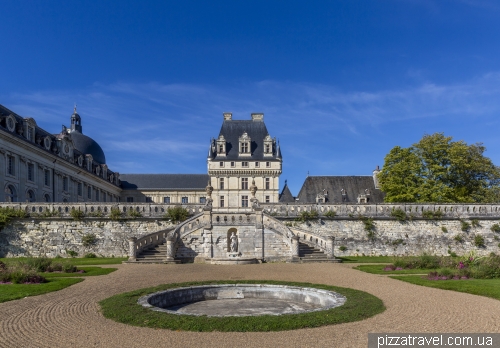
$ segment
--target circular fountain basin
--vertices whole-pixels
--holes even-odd
[[[331,291],[312,288],[264,284],[219,284],[217,285],[205,285],[172,289],[151,294],[140,298],[138,303],[151,310],[181,315],[190,315],[199,316],[204,315],[212,317],[272,315],[293,314],[325,310],[343,305],[347,299],[342,295]]]

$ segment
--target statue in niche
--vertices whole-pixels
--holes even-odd
[[[238,239],[235,232],[232,232],[231,236],[230,237],[230,252],[232,253],[236,253],[238,248]]]

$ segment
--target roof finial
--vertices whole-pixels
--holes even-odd
[[[77,113],[77,105],[75,102],[74,107],[74,113]]]

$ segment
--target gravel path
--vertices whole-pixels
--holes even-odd
[[[352,270],[353,264],[291,264],[277,263],[271,264],[228,266],[199,264],[175,265],[116,265],[120,269],[106,276],[88,277],[82,282],[60,291],[0,304],[0,347],[194,347],[366,347],[368,332],[388,333],[393,332],[485,332],[489,333],[500,332],[500,301],[467,294],[422,287],[391,279],[383,275],[375,275]],[[199,280],[225,280],[247,279],[251,280],[266,279],[320,283],[353,288],[368,292],[382,299],[387,307],[385,312],[363,321],[311,329],[264,333],[210,333],[176,332],[166,330],[132,327],[106,319],[99,312],[98,301],[118,293],[165,283]]]

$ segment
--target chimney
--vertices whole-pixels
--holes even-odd
[[[378,165],[377,165],[376,169],[373,171],[373,175],[374,185],[376,189],[379,189],[379,183],[378,178],[377,176],[380,171],[380,169]]]
[[[262,113],[251,113],[251,117],[253,121],[263,121],[264,114]]]
[[[224,122],[226,120],[232,120],[232,113],[226,112],[227,113],[223,113]]]

